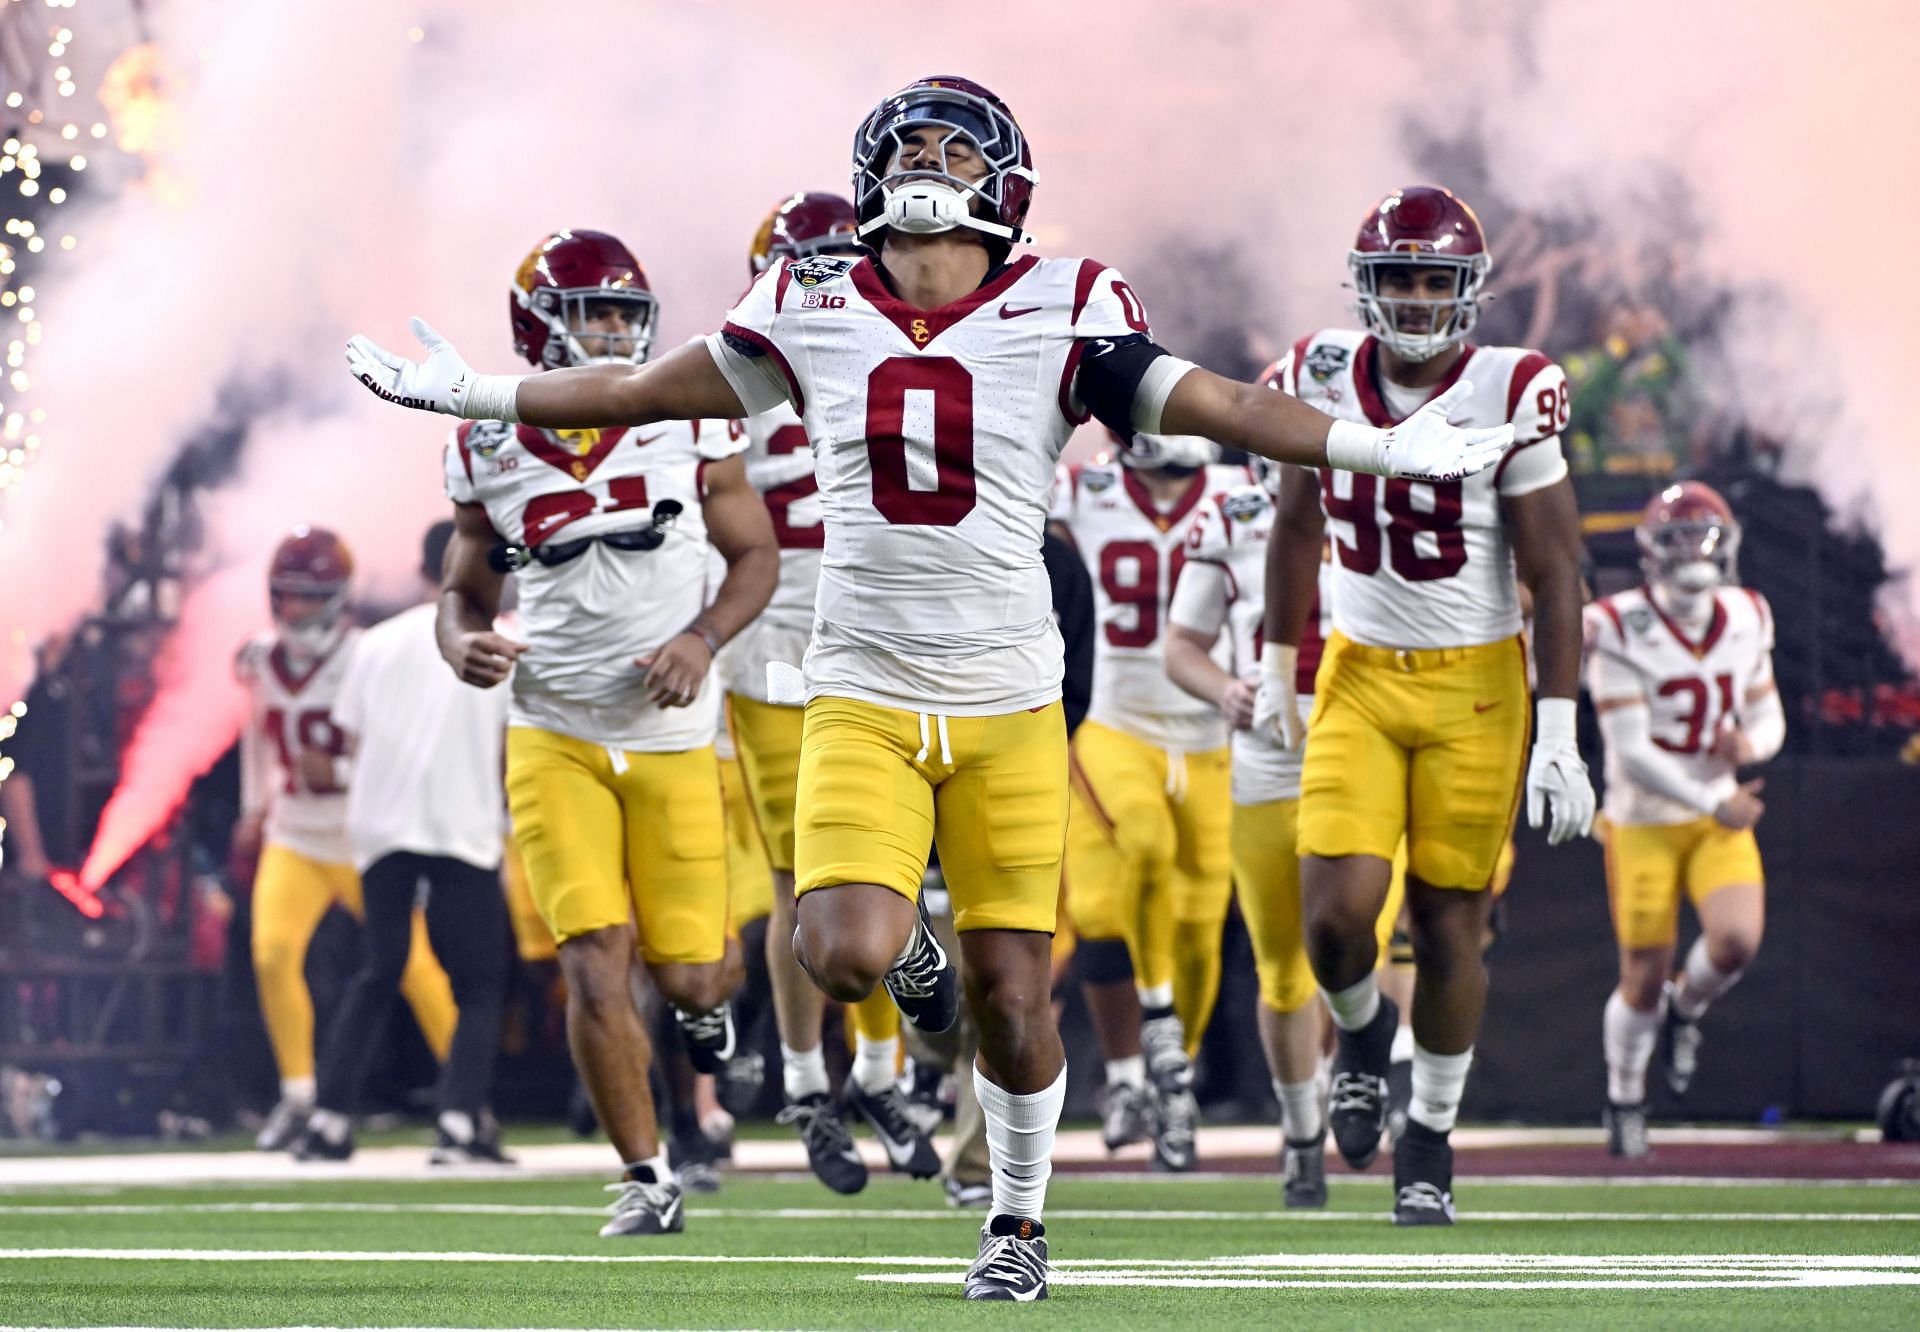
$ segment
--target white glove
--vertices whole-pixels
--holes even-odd
[[[479,375],[470,368],[456,350],[419,317],[410,320],[411,331],[428,352],[425,362],[417,363],[383,349],[362,334],[351,337],[345,353],[350,373],[378,397],[402,406],[473,419],[518,422],[515,400],[521,375]]]
[[[1514,441],[1514,428],[1510,423],[1490,428],[1465,428],[1452,423],[1452,417],[1462,409],[1471,392],[1471,382],[1463,379],[1396,426],[1384,429],[1347,421],[1335,421],[1325,442],[1329,465],[1338,469],[1445,482],[1475,474],[1497,463]]]
[[[1549,827],[1549,845],[1556,845],[1590,831],[1596,808],[1596,797],[1575,739],[1575,703],[1569,698],[1540,698],[1536,708],[1536,732],[1526,780],[1528,822],[1532,828]]]
[[[1294,646],[1265,643],[1260,657],[1260,681],[1255,698],[1252,731],[1269,733],[1288,751],[1297,750],[1305,740],[1305,725],[1300,717],[1295,678],[1298,649]]]

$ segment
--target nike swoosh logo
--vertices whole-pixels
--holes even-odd
[[[1488,703],[1475,703],[1474,710],[1476,714],[1484,713],[1498,706],[1500,701],[1498,700]]]
[[[641,438],[636,441],[636,447],[642,447],[665,437],[666,432],[662,432],[655,435]]]
[[[999,310],[999,316],[1002,320],[1017,318],[1037,311],[1042,307],[1038,305],[1016,309],[1004,303]]]
[[[676,1197],[662,1215],[662,1226],[670,1226],[679,1213],[682,1205],[682,1199]]]

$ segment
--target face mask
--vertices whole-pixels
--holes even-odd
[[[1675,588],[1681,591],[1695,593],[1707,591],[1719,585],[1721,581],[1721,569],[1715,561],[1700,559],[1685,562],[1675,567],[1668,577]]]
[[[945,182],[936,180],[913,180],[887,191],[885,198],[885,218],[887,226],[906,234],[932,234],[948,231],[964,224],[969,214],[968,202],[959,192]]]

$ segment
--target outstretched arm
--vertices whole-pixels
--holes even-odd
[[[608,365],[571,368],[530,375],[483,375],[472,370],[452,346],[416,317],[410,326],[428,353],[423,362],[409,360],[357,335],[349,341],[346,356],[351,373],[375,395],[399,405],[473,419],[500,420],[554,428],[610,427],[679,419],[734,418],[744,414],[738,395],[720,371],[706,343],[690,343],[642,366]]]

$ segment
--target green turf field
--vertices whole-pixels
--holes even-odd
[[[685,1236],[649,1241],[598,1239],[600,1188],[573,1180],[448,1181],[28,1191],[0,1194],[0,1325],[149,1327],[933,1327],[1013,1318],[1022,1326],[1154,1329],[1377,1319],[1418,1326],[1920,1327],[1920,1187],[1465,1184],[1463,1223],[1450,1230],[1400,1230],[1385,1222],[1386,1183],[1335,1181],[1331,1213],[1282,1213],[1271,1179],[1056,1178],[1049,1217],[1056,1266],[1052,1302],[1024,1312],[963,1304],[956,1282],[974,1247],[979,1217],[948,1211],[933,1187],[882,1178],[857,1199],[839,1200],[809,1180],[730,1179],[722,1195],[696,1201]]]

